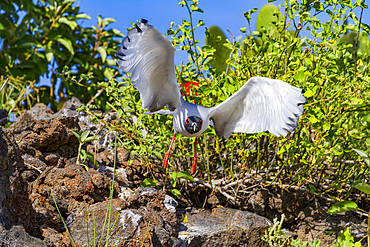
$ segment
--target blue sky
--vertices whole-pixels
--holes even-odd
[[[176,23],[180,24],[183,19],[188,19],[188,13],[186,8],[178,5],[179,0],[137,0],[133,1],[125,0],[81,0],[80,5],[80,11],[91,16],[92,20],[85,20],[81,25],[86,26],[96,25],[99,13],[103,18],[110,17],[117,21],[109,27],[119,29],[125,35],[127,34],[126,29],[132,26],[130,23],[143,18],[148,20],[149,24],[157,28],[161,33],[165,34],[172,21]],[[206,25],[198,29],[195,34],[197,39],[204,45],[205,28],[214,25],[219,26],[231,41],[231,37],[227,31],[228,28],[235,37],[241,36],[240,28],[249,26],[248,25],[243,13],[253,8],[261,9],[261,7],[269,2],[266,0],[233,0],[229,1],[209,0],[200,0],[198,5],[205,13],[200,13],[196,12],[193,17],[196,24],[199,20],[203,20]],[[187,55],[177,52],[175,56],[176,65],[182,60],[187,61]],[[363,22],[370,24],[370,14],[368,9],[364,9],[363,16]],[[258,12],[252,15],[251,26],[253,31],[255,29]],[[272,3],[276,5],[284,4],[284,0],[279,0]],[[360,10],[358,7],[355,15],[360,16]],[[321,18],[327,18],[325,13]]]
[[[97,16],[100,15],[104,18],[113,18],[117,21],[113,23],[108,27],[119,29],[125,36],[127,33],[126,29],[131,27],[131,22],[135,22],[143,18],[148,20],[149,24],[157,28],[161,33],[165,34],[172,21],[180,25],[183,19],[188,20],[189,16],[186,7],[182,7],[178,4],[179,0],[97,0],[81,0],[77,2],[80,6],[80,12],[88,14],[92,20],[83,20],[81,24],[86,27],[97,25]],[[199,0],[199,6],[205,13],[194,12],[193,19],[196,24],[200,20],[205,21],[205,26],[199,28],[195,33],[196,39],[200,40],[200,45],[204,44],[205,28],[214,25],[219,26],[231,41],[231,37],[227,31],[227,28],[237,38],[241,36],[240,28],[249,27],[244,16],[245,12],[254,8],[261,9],[263,5],[267,4],[268,0],[232,0],[228,1],[212,0]],[[183,51],[177,51],[175,54],[175,64],[179,66],[181,61],[188,62],[188,55]],[[370,13],[369,9],[364,9],[363,18],[364,23],[370,24]],[[251,25],[252,31],[255,30],[258,12],[252,14]],[[49,78],[42,77],[39,85],[50,85]],[[279,6],[285,1],[283,0],[278,0],[272,3]],[[358,7],[355,12],[358,17],[360,16],[360,10]],[[327,18],[325,13],[317,18]],[[305,34],[301,32],[301,36]]]

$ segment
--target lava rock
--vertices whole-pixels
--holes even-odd
[[[35,211],[33,210],[27,189],[27,183],[20,174],[24,168],[24,164],[18,147],[12,134],[3,130],[0,126],[0,246],[22,246],[18,243],[34,243],[34,246],[42,246],[42,242],[33,237],[40,237],[40,232],[37,225],[35,225],[36,217]],[[6,245],[9,243],[13,243],[10,245]]]
[[[268,227],[272,226],[271,222],[265,218],[256,214],[250,212],[246,212],[234,209],[224,208],[214,208],[212,211],[208,210],[197,210],[191,209],[191,212],[186,212],[187,219],[187,223],[181,223],[181,231],[178,236],[186,243],[186,246],[264,246],[268,246],[268,243],[261,240],[261,238]]]

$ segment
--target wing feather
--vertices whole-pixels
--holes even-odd
[[[303,112],[303,104],[305,100],[301,89],[290,85],[284,81],[260,77],[252,77],[244,86],[222,103],[217,106],[212,108],[209,117],[213,122],[216,132],[219,136],[223,136],[227,138],[234,132],[251,133],[257,133],[267,131],[277,136],[283,135],[284,137],[289,132],[293,132],[297,125],[299,117]]]
[[[140,92],[140,96],[143,108],[147,108],[151,112],[158,111],[167,105],[171,111],[179,107],[181,96],[176,78],[174,62],[174,48],[169,40],[162,35],[157,29],[145,23],[137,23],[135,28],[130,29],[127,36],[123,41],[121,46],[116,54],[119,66],[122,70],[131,74],[131,81],[135,88]]]

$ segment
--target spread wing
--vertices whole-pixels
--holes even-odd
[[[136,23],[136,27],[128,31],[128,34],[123,41],[121,46],[116,54],[119,66],[122,70],[131,74],[131,81],[135,88],[140,92],[140,96],[142,103],[142,107],[147,109],[152,112],[162,109],[166,104],[171,111],[179,107],[181,96],[177,83],[174,62],[174,48],[170,41],[166,38],[155,28],[149,25],[143,19],[142,23]]]
[[[303,104],[306,100],[302,93],[301,89],[290,85],[284,81],[260,77],[252,77],[244,86],[222,103],[212,108],[209,117],[213,121],[216,132],[218,136],[223,136],[227,139],[233,132],[252,133],[256,133],[268,131],[276,136],[285,135],[289,132],[293,132],[297,125],[299,117],[303,112]]]

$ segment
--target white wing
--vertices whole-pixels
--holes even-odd
[[[123,40],[122,45],[116,54],[119,66],[122,70],[131,74],[131,81],[136,89],[140,92],[140,96],[142,103],[142,107],[147,109],[151,112],[159,110],[168,105],[169,109],[173,110],[179,106],[181,95],[177,84],[174,63],[174,48],[169,40],[162,35],[158,30],[153,27],[148,25],[144,19],[141,23],[136,23],[136,28],[130,29],[126,38]]]
[[[303,108],[302,104],[305,102],[305,98],[302,94],[302,90],[283,81],[261,77],[252,77],[244,86],[222,103],[217,106],[212,108],[209,117],[213,122],[217,135],[227,138],[234,132],[251,133],[257,133],[267,131],[277,136],[286,135],[288,131],[292,133],[297,126],[298,118],[303,112]]]

